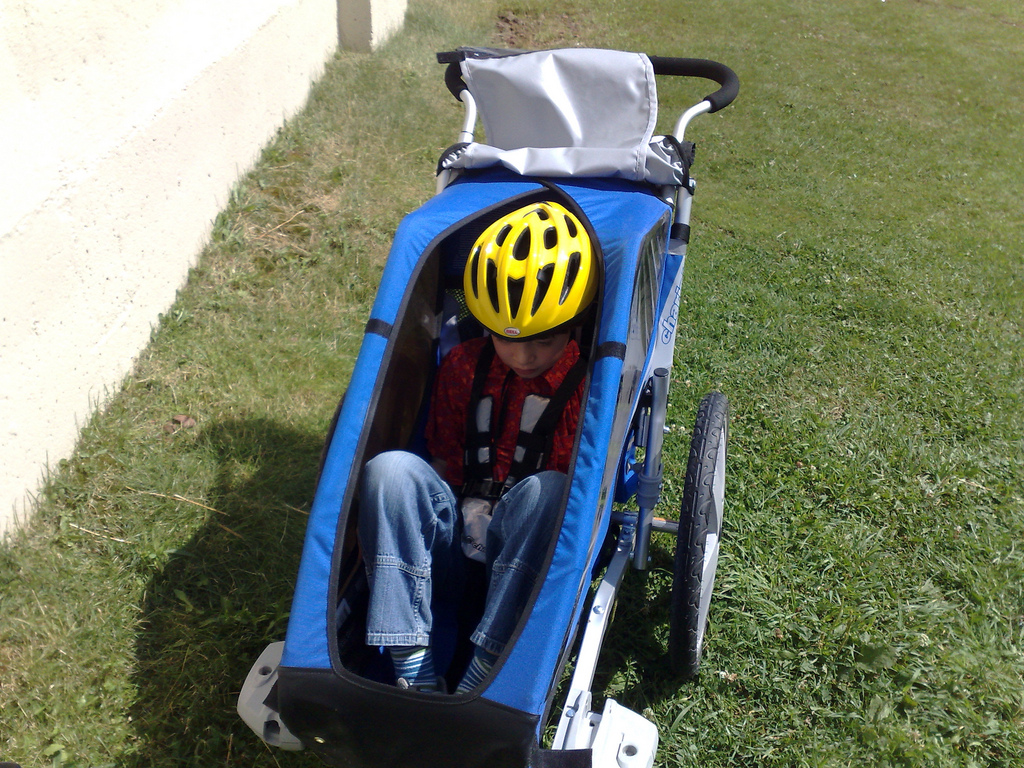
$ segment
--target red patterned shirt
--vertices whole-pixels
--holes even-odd
[[[429,451],[434,459],[443,461],[446,467],[445,478],[457,491],[463,484],[464,448],[471,391],[478,358],[485,344],[491,344],[490,337],[468,340],[454,348],[442,361],[436,382],[426,434]],[[516,375],[495,355],[491,363],[483,390],[483,397],[494,397],[494,414],[503,413],[501,434],[496,439],[496,458],[493,478],[502,483],[510,471],[519,431],[520,416],[526,396],[533,394],[548,398],[553,396],[561,382],[580,356],[578,345],[571,339],[563,354],[549,370],[536,378],[526,379]],[[553,436],[551,453],[547,458],[546,469],[568,472],[574,442],[584,384],[582,381],[564,409]]]

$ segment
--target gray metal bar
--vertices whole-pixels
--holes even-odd
[[[638,481],[637,500],[639,508],[639,523],[633,556],[633,566],[639,570],[646,570],[649,557],[649,549],[653,518],[653,511],[660,497],[662,478],[662,464],[661,457],[667,408],[669,376],[667,368],[657,368],[651,380],[651,409],[648,424],[644,462]]]

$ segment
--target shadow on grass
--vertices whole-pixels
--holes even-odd
[[[305,512],[313,495],[323,435],[307,435],[265,419],[220,421],[207,429],[201,437],[218,458],[218,479],[208,505],[216,510],[188,544],[173,554],[165,568],[150,581],[143,607],[143,627],[137,644],[136,698],[131,717],[137,733],[137,746],[120,764],[129,768],[152,768],[162,766],[230,766],[321,765],[312,755],[273,752],[250,731],[235,713],[236,696],[249,669],[266,644],[283,638],[307,520]]]
[[[267,644],[284,637],[307,519],[305,512],[313,497],[323,436],[303,433],[265,419],[220,421],[210,426],[199,438],[217,455],[218,476],[207,502],[214,510],[187,544],[178,550],[148,585],[136,653],[135,704],[130,714],[137,736],[134,748],[117,763],[125,768],[240,766],[322,766],[313,754],[280,752],[263,744],[240,719],[235,710],[237,694],[252,664]],[[662,629],[667,621],[670,585],[649,597],[645,576],[630,572],[625,580],[619,606],[642,606],[626,616],[621,608],[605,642],[594,690],[609,688],[609,694],[636,711],[678,694],[681,682],[672,675],[664,650]],[[671,570],[671,552],[655,547],[652,566],[659,571]]]

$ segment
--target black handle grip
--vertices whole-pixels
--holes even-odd
[[[706,78],[716,82],[720,85],[719,89],[705,98],[712,106],[710,112],[716,112],[732,103],[739,91],[739,78],[733,70],[725,65],[711,60],[649,56],[656,75]]]
[[[451,61],[446,68],[445,73],[445,83],[449,91],[461,102],[461,92],[468,89],[462,77],[461,69],[459,65],[458,61]],[[437,54],[440,60],[441,54]]]

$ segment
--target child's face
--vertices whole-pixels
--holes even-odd
[[[570,337],[568,331],[537,340],[513,341],[494,335],[492,339],[496,353],[503,363],[524,379],[532,379],[545,373],[559,360],[565,349]]]

